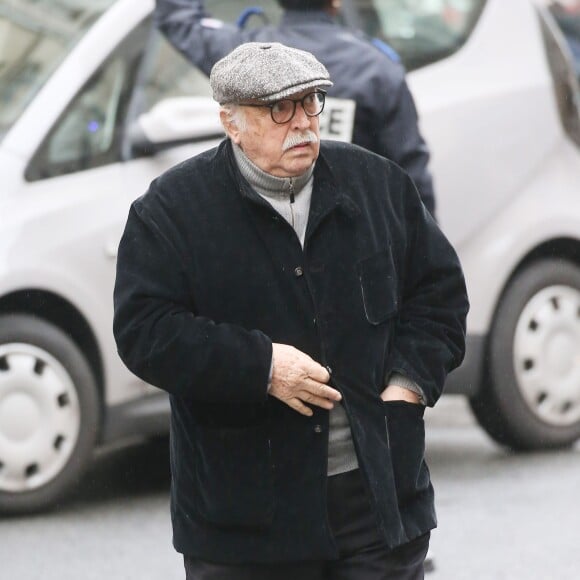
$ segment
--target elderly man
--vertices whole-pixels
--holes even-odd
[[[353,145],[319,141],[318,120],[330,82],[327,70],[311,54],[274,43],[248,43],[237,48],[213,67],[210,80],[227,138],[219,147],[184,162],[153,181],[148,193],[133,203],[119,251],[115,301],[115,335],[122,360],[141,378],[169,392],[171,401],[172,516],[175,548],[184,555],[187,579],[316,580],[422,579],[422,566],[435,518],[432,487],[424,458],[424,405],[433,405],[440,395],[447,372],[459,364],[463,355],[467,297],[457,256],[420,201],[410,178],[395,164]]]

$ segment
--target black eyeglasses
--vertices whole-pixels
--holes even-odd
[[[272,120],[277,124],[285,124],[292,120],[295,114],[297,104],[301,103],[305,113],[309,117],[315,117],[321,114],[324,108],[326,92],[319,90],[307,94],[300,99],[284,99],[271,103],[264,104],[248,103],[240,103],[239,106],[265,108],[269,108]]]

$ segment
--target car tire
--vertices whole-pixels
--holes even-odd
[[[487,366],[481,392],[469,401],[473,411],[481,426],[499,443],[518,451],[559,448],[570,446],[580,437],[580,269],[572,263],[562,260],[545,259],[531,264],[517,274],[506,289],[496,312],[489,338]]]
[[[78,483],[92,456],[100,421],[100,402],[94,374],[79,347],[58,327],[34,316],[23,314],[0,315],[0,512],[7,514],[29,513],[53,507]]]

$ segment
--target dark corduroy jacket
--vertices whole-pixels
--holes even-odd
[[[304,249],[289,224],[244,181],[236,166],[229,140],[218,147],[182,163],[153,182],[148,193],[133,203],[118,253],[114,330],[121,358],[136,375],[170,393],[172,413],[171,431],[172,511],[175,549],[193,557],[222,562],[263,562],[335,558],[337,554],[326,513],[328,412],[315,407],[313,417],[302,416],[266,393],[273,342],[291,344],[332,370],[331,384],[342,393],[368,495],[385,541],[393,547],[423,534],[436,525],[431,482],[424,458],[423,406],[400,402],[384,403],[380,397],[387,371],[401,372],[421,386],[430,406],[440,397],[446,374],[461,362],[464,351],[465,318],[468,306],[463,276],[457,256],[420,201],[411,180],[397,165],[355,146],[323,141],[314,173],[313,193]]]

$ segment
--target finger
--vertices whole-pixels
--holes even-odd
[[[293,398],[283,401],[294,410],[303,415],[308,416],[312,416],[314,412],[310,408],[303,404],[298,398]]]
[[[303,390],[307,391],[319,397],[331,400],[332,401],[340,401],[342,397],[341,393],[337,390],[327,385],[314,380],[311,378],[307,378],[309,379],[304,380],[301,386]]]
[[[308,404],[317,406],[327,410],[330,410],[334,408],[334,403],[327,398],[319,397],[312,393],[307,391],[302,391],[297,394],[297,398]]]
[[[305,366],[305,370],[308,376],[322,383],[327,383],[330,379],[330,375],[327,369],[314,361],[310,360]]]
[[[322,385],[319,392],[317,394],[320,396],[336,401],[342,401],[342,394],[337,390],[327,385]]]

